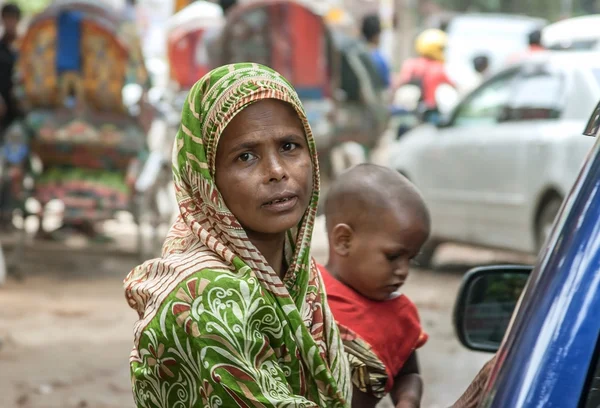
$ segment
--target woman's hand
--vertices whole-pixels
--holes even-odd
[[[476,408],[480,404],[488,379],[495,364],[497,355],[495,355],[492,359],[487,362],[477,375],[464,393],[455,403],[451,408]]]

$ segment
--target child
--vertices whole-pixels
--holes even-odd
[[[422,197],[408,180],[393,170],[372,164],[361,164],[342,174],[332,185],[325,204],[326,226],[330,245],[328,266],[320,268],[326,288],[329,304],[340,329],[351,367],[354,387],[353,407],[374,407],[386,393],[390,393],[396,407],[419,407],[422,395],[422,384],[415,350],[424,344],[428,338],[421,328],[416,307],[408,298],[398,292],[407,278],[411,261],[418,253],[430,232],[430,217]]]

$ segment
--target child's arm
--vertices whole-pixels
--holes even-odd
[[[421,377],[419,373],[419,367],[416,352],[413,352],[394,381],[394,386],[391,395],[396,408],[416,408],[420,407],[423,389],[423,385]]]

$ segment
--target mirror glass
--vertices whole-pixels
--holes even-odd
[[[466,291],[465,309],[463,316],[463,337],[473,348],[496,349],[500,346],[518,301],[529,277],[529,273],[521,271],[509,271],[511,272],[483,274],[473,279]]]

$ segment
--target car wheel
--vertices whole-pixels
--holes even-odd
[[[538,212],[535,235],[536,241],[536,249],[538,253],[545,245],[552,231],[552,227],[561,207],[563,199],[555,194],[543,204]]]
[[[415,268],[426,269],[431,268],[434,256],[437,249],[441,243],[440,241],[434,239],[430,239],[422,246],[421,250],[417,256],[413,260]]]

